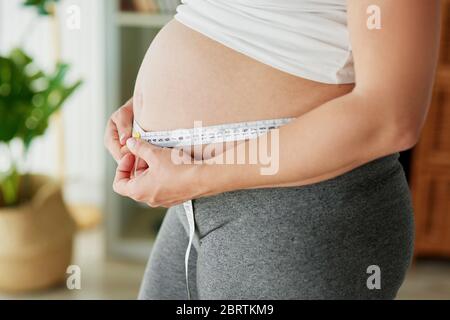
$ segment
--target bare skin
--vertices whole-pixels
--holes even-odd
[[[132,101],[134,118],[145,131],[160,131],[194,127],[194,121],[200,121],[205,126],[236,122],[291,117],[297,117],[317,107],[325,102],[349,92],[353,89],[354,84],[340,85],[329,85],[308,80],[282,72],[227,47],[189,28],[174,19],[161,30],[150,47],[140,68]],[[192,150],[191,155],[196,158],[205,158],[203,154],[195,156]],[[216,157],[220,152],[214,152]]]
[[[144,129],[154,130],[190,127],[193,120],[203,120],[205,125],[220,123],[294,116],[296,120],[280,129],[279,147],[280,169],[275,175],[261,175],[261,165],[176,165],[171,162],[170,151],[133,139],[128,140],[129,151],[118,151],[129,135],[131,104],[111,120],[107,132],[117,132],[106,139],[107,146],[119,162],[113,189],[120,194],[156,206],[169,207],[187,200],[238,189],[304,185],[322,181],[340,175],[374,159],[412,147],[417,141],[427,113],[436,66],[439,38],[439,0],[348,0],[348,21],[356,69],[356,88],[323,85],[275,71],[214,44],[196,53],[203,40],[202,36],[193,36],[195,45],[191,47],[185,44],[177,50],[186,50],[186,57],[192,58],[191,68],[181,75],[179,69],[174,68],[162,78],[145,75],[153,84],[157,81],[164,84],[161,92],[142,95],[143,107],[135,106],[135,115]],[[366,10],[369,5],[378,5],[383,13],[383,25],[381,30],[369,30],[366,26],[367,17]],[[174,58],[168,57],[166,66],[164,61],[155,62],[153,71],[160,69],[160,74],[174,63],[178,53],[173,51]],[[136,155],[146,162],[137,178],[130,175]],[[177,104],[166,105],[167,114],[153,104],[149,108],[147,103],[162,103],[171,96]],[[173,23],[167,30],[179,28],[184,37],[190,32]],[[181,87],[171,86],[174,77],[182,77]],[[252,148],[247,141],[234,148]],[[141,78],[136,88],[147,87]],[[123,139],[119,145],[119,132],[123,132]],[[170,46],[162,40],[160,46]],[[208,85],[210,90],[201,90]]]
[[[226,123],[288,117],[297,117],[332,99],[352,91],[353,85],[329,85],[311,81],[282,72],[239,53],[187,27],[173,19],[169,24],[164,27],[150,47],[143,62],[137,79],[134,97],[134,115],[143,129],[157,131],[194,127],[194,121],[202,121],[204,126]]]

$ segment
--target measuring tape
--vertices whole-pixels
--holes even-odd
[[[136,121],[134,121],[133,133],[133,137],[137,139],[142,139],[156,146],[168,148],[173,148],[187,146],[203,145],[244,140],[255,139],[273,129],[276,129],[291,122],[294,118],[281,118],[283,119],[266,120],[228,124],[188,129],[180,129],[169,131],[147,132],[142,129]],[[183,203],[189,227],[189,240],[185,255],[185,275],[188,300],[192,299],[189,287],[189,259],[192,245],[195,233],[195,223],[193,203],[191,200]],[[138,159],[137,158],[135,168],[137,168]]]
[[[162,147],[172,148],[176,147],[200,145],[253,139],[268,132],[269,130],[277,128],[288,123],[294,119],[291,118],[282,118],[284,119],[266,120],[220,125],[187,129],[180,129],[169,131],[145,132],[134,120],[134,129],[133,137],[143,139],[152,144]]]

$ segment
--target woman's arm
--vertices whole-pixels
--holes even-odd
[[[129,152],[119,162],[113,187],[117,193],[148,204],[153,207],[162,206],[169,207],[191,199],[239,189],[286,186],[298,186],[319,182],[339,175],[379,157],[410,148],[416,143],[427,113],[436,66],[439,38],[439,0],[348,0],[348,20],[356,72],[356,87],[351,93],[326,103],[305,114],[279,130],[279,139],[269,150],[279,151],[278,157],[272,153],[272,159],[279,161],[278,170],[271,175],[261,175],[264,165],[246,164],[242,165],[206,164],[177,165],[172,160],[172,151],[154,146],[143,141],[132,139],[127,140]],[[370,30],[367,26],[367,8],[374,5],[380,6],[381,14],[381,29]],[[244,151],[251,152],[252,142],[244,142],[225,152],[224,157]],[[147,165],[138,170],[138,176],[132,174],[136,157],[144,160]],[[272,131],[266,137],[268,141],[276,132]]]
[[[261,175],[262,165],[202,165],[197,168],[204,196],[239,189],[310,184],[331,178],[349,171],[374,159],[412,147],[417,141],[426,116],[431,94],[438,52],[440,23],[439,0],[348,0],[348,22],[355,63],[356,77],[356,87],[352,92],[318,107],[279,130],[279,170],[275,175]],[[381,29],[370,30],[367,25],[370,14],[366,10],[373,5],[377,5],[381,11]],[[243,143],[235,148],[249,149],[250,143]]]

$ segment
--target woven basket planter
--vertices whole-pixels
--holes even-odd
[[[10,208],[0,208],[0,291],[11,292],[21,292],[49,288],[65,280],[67,267],[71,264],[73,237],[76,229],[75,224],[63,200],[61,189],[59,184],[48,177],[35,175],[30,177],[30,189],[32,196],[28,202],[18,207]]]

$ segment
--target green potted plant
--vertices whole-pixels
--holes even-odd
[[[54,72],[48,73],[40,70],[31,57],[20,49],[13,49],[9,55],[0,57],[0,290],[17,292],[45,288],[61,281],[65,278],[67,268],[71,261],[73,237],[75,230],[75,224],[69,213],[63,199],[60,183],[56,180],[46,176],[29,174],[24,167],[29,148],[33,141],[44,134],[49,124],[50,117],[60,110],[64,103],[80,85],[80,80],[68,86],[65,82],[65,77],[69,68],[68,64],[57,63]],[[47,5],[55,2],[46,0],[28,0],[24,4],[35,6],[40,14],[53,14]]]

